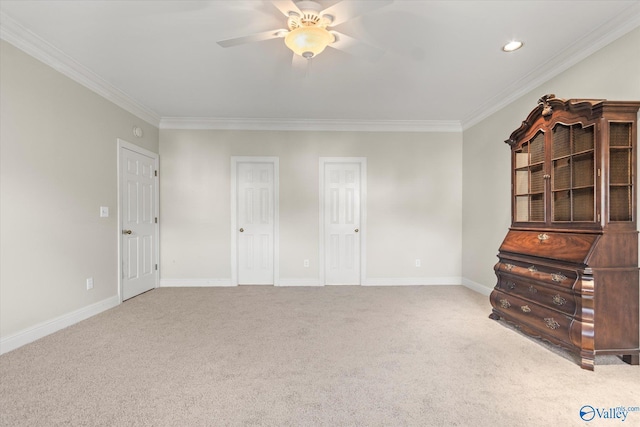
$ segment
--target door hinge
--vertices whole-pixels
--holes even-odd
[[[155,217],[155,222],[157,225],[158,221],[158,217]]]
[[[158,176],[158,171],[156,170],[154,170],[154,176],[158,177],[156,176]]]
[[[597,176],[600,177],[601,175],[601,170],[599,167],[597,170]]]
[[[155,269],[157,272],[158,268],[158,264],[155,264]]]

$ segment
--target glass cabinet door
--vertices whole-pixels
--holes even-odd
[[[505,142],[511,146],[512,174],[512,227],[535,230],[544,227],[561,232],[579,230],[591,232],[603,232],[610,229],[617,232],[636,231],[638,208],[638,190],[636,174],[638,163],[638,128],[636,119],[640,102],[574,99],[562,100],[549,95],[539,99],[539,104]]]
[[[558,124],[553,128],[552,137],[552,166],[551,170],[552,190],[551,199],[553,222],[596,222],[595,189],[596,176],[595,165],[595,126],[584,127],[580,124],[568,125]]]
[[[544,133],[540,131],[530,140],[526,142],[518,149],[514,153],[514,174],[514,222],[545,222],[544,182],[545,139]]]
[[[610,146],[609,153],[609,221],[616,222],[633,221],[633,185],[631,172],[633,167],[632,136],[632,123],[622,123],[610,122],[609,142]]]

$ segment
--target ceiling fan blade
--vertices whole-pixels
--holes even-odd
[[[276,29],[278,30],[273,30],[249,35],[230,39],[222,40],[217,42],[220,46],[224,48],[231,47],[243,44],[267,40],[275,38],[280,38],[284,36],[288,31],[283,29]]]
[[[343,51],[352,55],[365,58],[370,61],[376,61],[384,54],[384,50],[370,45],[339,32],[335,31],[330,32],[336,37],[336,41],[328,45],[328,47]]]
[[[301,17],[302,13],[292,0],[271,0],[271,2],[275,7],[281,11],[281,13],[287,17],[289,17],[289,12],[297,12]]]
[[[335,26],[353,18],[383,7],[393,3],[393,0],[384,0],[350,1],[343,0],[328,8],[320,12],[320,16],[327,15],[331,15],[334,19],[330,26]]]

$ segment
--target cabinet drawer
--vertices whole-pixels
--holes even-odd
[[[510,295],[514,295],[520,297],[538,304],[564,313],[570,316],[575,316],[577,305],[575,295],[569,292],[564,292],[533,281],[527,280],[517,276],[506,274],[501,274],[499,278],[497,287],[505,293]]]
[[[530,255],[534,256],[585,264],[593,246],[599,237],[597,234],[588,234],[566,233],[543,231],[526,231],[510,230],[504,240],[500,248],[500,252],[507,252]]]
[[[506,318],[529,327],[538,331],[542,336],[547,335],[571,345],[570,334],[570,329],[573,319],[563,314],[510,294],[506,294],[498,290],[494,290],[491,295],[491,304],[498,312]]]
[[[501,260],[496,267],[497,271],[525,278],[533,281],[561,287],[568,289],[573,289],[578,276],[575,271],[556,269],[533,262],[529,264],[525,264],[517,262],[512,262],[508,260]]]

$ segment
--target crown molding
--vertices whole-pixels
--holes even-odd
[[[358,131],[381,132],[462,132],[460,121],[406,120],[350,120],[328,119],[253,119],[231,118],[167,117],[163,117],[160,122],[160,129],[220,130],[262,130],[285,131]]]
[[[157,127],[160,122],[160,116],[149,108],[141,104],[128,95],[73,59],[53,45],[33,33],[0,10],[0,39],[4,40],[59,72],[141,119]]]
[[[571,67],[612,42],[640,26],[640,2],[637,2],[615,17],[596,28],[589,34],[573,44],[568,46],[556,55],[534,69],[524,77],[506,87],[462,119],[462,129],[466,130],[490,116]]]

